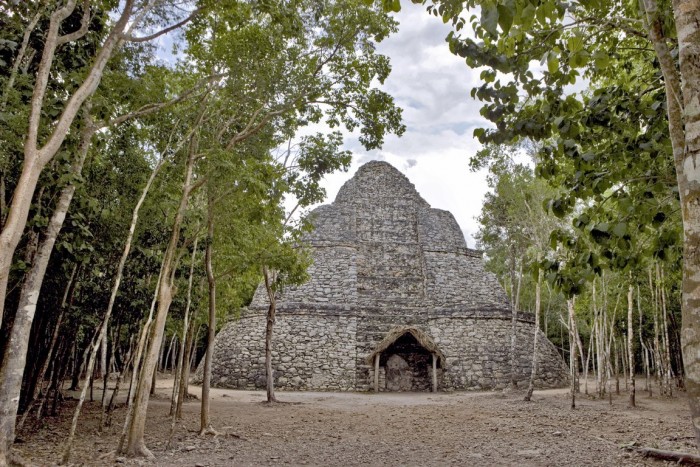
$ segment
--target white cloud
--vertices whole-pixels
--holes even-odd
[[[393,96],[397,104],[404,109],[403,115],[407,130],[403,137],[388,136],[382,150],[366,152],[352,136],[347,138],[346,147],[354,152],[353,165],[348,173],[337,173],[327,177],[324,184],[328,194],[328,202],[333,200],[341,185],[353,175],[359,166],[371,160],[385,160],[407,175],[422,196],[434,207],[452,212],[463,231],[470,247],[476,245],[473,236],[478,228],[475,218],[479,214],[484,194],[487,190],[485,173],[470,173],[467,160],[479,149],[479,144],[472,136],[473,128],[489,125],[479,114],[480,104],[470,98],[470,89],[479,83],[479,70],[469,70],[463,59],[450,54],[445,38],[451,29],[439,19],[427,14],[423,7],[409,4],[396,17],[400,23],[399,32],[378,45],[378,51],[391,59],[392,72],[382,88]]]

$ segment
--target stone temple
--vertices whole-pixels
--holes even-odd
[[[464,237],[451,213],[430,207],[404,175],[386,162],[370,162],[360,168],[355,176],[344,184],[333,203],[316,208],[312,213],[315,230],[306,237],[313,259],[308,283],[284,290],[279,296],[273,343],[273,365],[276,388],[290,390],[352,390],[407,391],[480,389],[499,389],[509,385],[511,372],[511,314],[509,302],[494,275],[484,269],[480,252],[467,248]],[[239,319],[226,324],[215,340],[212,386],[246,389],[265,388],[264,349],[267,303],[264,286],[259,287],[250,306]],[[567,384],[567,369],[553,345],[540,333],[538,340],[538,387],[552,387]],[[517,379],[525,386],[531,371],[534,324],[533,316],[520,313],[517,325]]]

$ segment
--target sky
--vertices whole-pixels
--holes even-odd
[[[487,190],[485,172],[472,173],[468,167],[469,157],[479,149],[480,145],[472,136],[474,128],[488,125],[479,114],[480,104],[469,96],[471,89],[478,84],[479,72],[470,69],[462,59],[450,53],[445,38],[451,29],[438,18],[429,15],[422,6],[402,2],[403,10],[394,17],[399,21],[399,31],[378,45],[378,51],[391,59],[392,73],[381,88],[393,96],[397,105],[403,109],[403,117],[406,130],[402,137],[388,136],[381,150],[365,151],[354,137],[346,137],[346,148],[354,152],[353,162],[350,171],[332,174],[325,179],[323,185],[328,195],[326,203],[332,202],[343,183],[352,177],[359,166],[371,160],[382,160],[390,163],[407,176],[421,195],[432,207],[450,211],[455,217],[465,235],[468,247],[475,248],[474,234],[479,230],[476,218],[480,213],[483,197]]]

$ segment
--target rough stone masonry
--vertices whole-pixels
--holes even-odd
[[[405,176],[389,164],[375,161],[364,164],[353,178],[344,184],[333,203],[313,210],[314,231],[305,238],[314,258],[308,283],[286,289],[279,295],[272,354],[276,388],[291,390],[365,391],[377,386],[379,390],[430,390],[434,381],[438,390],[497,389],[508,386],[511,374],[510,339],[512,327],[509,301],[494,275],[484,269],[480,252],[467,248],[463,235],[450,212],[431,208]],[[248,389],[265,388],[264,348],[267,302],[264,286],[260,286],[240,319],[227,322],[215,340],[212,386]],[[538,341],[537,387],[549,387],[567,384],[567,368],[553,345],[541,332]],[[517,324],[517,380],[526,385],[531,371],[534,325],[533,316],[520,313]],[[403,328],[417,331],[402,334]]]

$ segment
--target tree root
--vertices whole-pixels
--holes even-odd
[[[671,461],[681,464],[688,465],[700,466],[700,456],[698,455],[673,451],[667,451],[651,448],[630,446],[626,449],[635,451],[639,453],[644,457],[649,457],[662,460]]]
[[[125,453],[126,457],[132,457],[130,458],[138,457],[142,457],[146,458],[150,460],[155,460],[156,457],[152,453],[145,445],[142,441],[141,443],[129,450]]]
[[[204,428],[199,432],[199,436],[205,436],[210,435],[215,437],[219,436],[219,434],[211,425]]]

